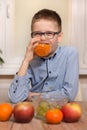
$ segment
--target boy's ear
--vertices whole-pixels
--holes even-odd
[[[58,39],[58,43],[61,43],[62,41],[63,36],[63,32],[61,32],[60,34],[59,32]]]

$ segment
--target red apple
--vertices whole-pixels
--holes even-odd
[[[34,109],[33,105],[29,102],[25,101],[27,102],[22,102],[18,103],[14,106],[13,115],[16,122],[26,123],[31,121],[34,115]]]
[[[63,113],[63,117],[64,121],[69,122],[73,122],[78,121],[82,114],[82,110],[80,105],[76,102],[70,102],[66,104],[61,108],[61,109]]]

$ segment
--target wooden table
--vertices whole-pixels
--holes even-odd
[[[79,121],[74,123],[68,123],[62,122],[59,124],[53,125],[45,123],[43,121],[33,118],[33,120],[29,123],[23,123],[25,124],[21,123],[18,123],[14,122],[13,118],[12,118],[8,121],[4,122],[0,122],[0,130],[87,130],[87,102],[78,102],[80,103],[82,107],[83,113]],[[0,102],[2,102],[1,100]],[[7,99],[6,100],[7,102]]]

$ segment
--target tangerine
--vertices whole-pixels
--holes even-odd
[[[46,118],[47,123],[56,124],[61,122],[63,118],[63,114],[61,110],[56,108],[52,108],[47,111],[45,116]]]
[[[35,47],[34,51],[37,56],[44,57],[48,55],[50,50],[50,45],[45,43],[40,43]]]
[[[13,111],[13,108],[11,104],[9,103],[3,103],[1,104],[0,105],[0,121],[6,121],[10,119],[8,118],[10,118]]]

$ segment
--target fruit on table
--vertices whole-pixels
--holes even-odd
[[[34,52],[37,56],[44,57],[48,55],[50,50],[50,45],[47,43],[40,43],[35,47]]]
[[[64,121],[69,122],[74,122],[79,120],[82,114],[82,110],[80,105],[78,104],[80,103],[74,102],[70,102],[66,104],[61,108],[61,110],[63,113],[64,118],[63,116]]]
[[[5,121],[9,120],[12,114],[13,110],[13,106],[9,103],[5,102],[6,103],[1,103],[0,106],[0,121]]]
[[[48,123],[55,124],[60,123],[63,119],[63,114],[61,110],[56,108],[50,108],[46,113],[45,117],[46,119],[47,124]]]
[[[25,123],[30,122],[34,116],[34,108],[32,104],[30,102],[26,101],[24,102],[22,102],[15,104],[13,112],[13,115],[16,122]]]

